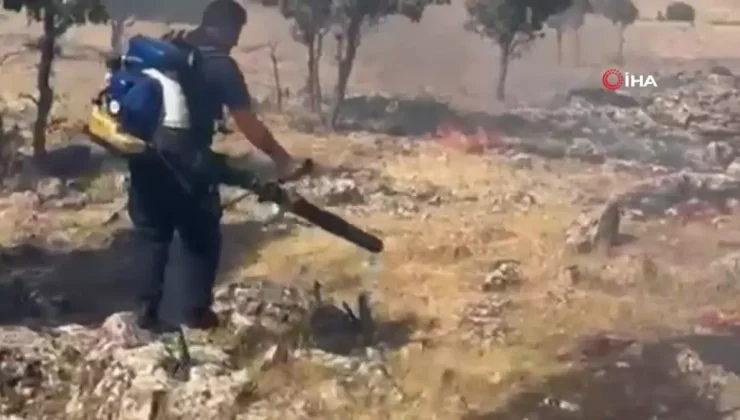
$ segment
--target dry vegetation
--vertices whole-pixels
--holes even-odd
[[[377,266],[367,267],[367,255],[328,235],[307,227],[244,252],[223,274],[224,282],[259,276],[292,282],[302,282],[301,266],[340,296],[368,289],[383,320],[413,320],[414,333],[401,348],[388,353],[390,371],[408,398],[402,404],[357,404],[331,416],[338,418],[457,419],[474,412],[498,413],[485,418],[517,418],[517,407],[506,405],[525,389],[538,389],[539,384],[587,391],[589,386],[567,375],[582,367],[573,355],[583,338],[605,331],[646,342],[693,331],[702,313],[735,307],[735,286],[721,290],[712,279],[704,279],[707,264],[740,243],[740,218],[732,215],[717,220],[683,224],[676,220],[630,227],[637,240],[603,255],[577,256],[565,249],[565,230],[582,210],[575,197],[578,193],[599,204],[639,180],[639,175],[613,171],[577,162],[536,160],[531,168],[519,168],[509,159],[449,148],[440,139],[424,138],[407,147],[383,136],[308,135],[291,131],[279,117],[268,117],[279,138],[297,155],[312,156],[325,167],[376,169],[397,191],[425,185],[452,192],[453,199],[423,209],[415,219],[382,213],[346,216],[385,237],[387,249]],[[443,51],[415,52],[403,62],[378,58],[384,53],[397,58],[410,50],[387,39],[402,36],[389,30],[368,41],[367,52],[361,54],[356,86],[358,90],[404,87],[404,94],[417,94],[430,84],[441,97],[455,97],[463,89],[482,93],[460,95],[460,103],[481,103],[492,94],[492,60],[471,36],[463,48],[450,49],[460,60],[450,60]],[[7,244],[24,240],[65,243],[68,248],[104,247],[115,229],[125,229],[125,221],[107,228],[100,225],[121,202],[114,193],[112,203],[91,205],[81,210],[50,210],[30,221],[24,209],[0,209],[0,243]],[[507,306],[499,317],[509,326],[502,341],[488,348],[471,345],[461,339],[460,312],[484,295],[482,282],[496,260],[517,260],[521,265],[522,283],[504,291]],[[690,34],[681,28],[654,29],[649,23],[629,31],[627,63],[637,58],[661,56],[695,58],[731,56],[736,46],[734,29],[700,28]],[[513,96],[530,94],[519,85],[534,84],[533,90],[544,89],[577,73],[568,83],[577,84],[601,72],[600,50],[604,37],[592,41],[592,66],[556,70],[546,78],[528,78],[553,49],[538,45],[530,58],[518,63],[510,88]],[[55,76],[71,120],[79,116],[99,68],[91,62],[62,61]],[[266,395],[277,390],[310,388],[329,373],[309,363],[296,363],[259,373],[257,392]],[[34,59],[23,57],[2,67],[0,90],[10,94],[28,90],[33,82],[27,71]],[[427,37],[442,28],[455,35],[440,41],[441,46],[459,42],[463,34],[436,15],[436,25],[423,23],[409,38]],[[245,56],[241,64],[260,92],[259,83],[269,84],[269,61]],[[264,26],[253,16],[247,44],[257,44],[274,33],[273,16],[264,16]],[[409,61],[426,62],[430,74],[414,79],[416,75],[377,69],[407,66]],[[457,82],[450,81],[450,67],[436,68],[440,61],[470,63]],[[235,153],[245,152],[244,141],[232,136],[218,146]],[[109,275],[101,261],[87,260],[91,275]],[[81,28],[78,35],[86,42],[102,32],[102,28]],[[717,1],[711,8],[702,3],[697,10],[737,9]],[[285,61],[286,79],[301,80],[291,75],[299,64]],[[642,44],[633,40],[655,31],[666,31]],[[242,220],[245,215],[233,210],[225,219]],[[97,184],[101,194],[110,190],[104,179]],[[595,408],[584,407],[588,419],[613,418],[588,416]],[[301,51],[290,45],[284,54]],[[23,29],[17,25],[2,37]],[[240,247],[249,237],[235,239]],[[323,412],[317,418],[334,418]]]
[[[359,271],[364,280],[361,285],[355,280],[363,257],[344,244],[311,230],[271,243],[260,250],[260,261],[243,273],[289,277],[292,261],[301,261],[336,290],[347,293],[369,287],[385,319],[413,318],[416,330],[409,345],[391,355],[392,372],[414,403],[390,407],[357,405],[345,418],[368,418],[382,414],[394,419],[457,418],[471,407],[493,412],[519,391],[522,384],[535,384],[577,368],[569,354],[578,359],[580,339],[606,331],[648,341],[689,331],[706,309],[734,308],[735,298],[698,281],[701,269],[722,251],[715,244],[730,241],[726,234],[706,226],[664,226],[641,232],[639,242],[610,256],[579,258],[564,248],[564,231],[577,215],[568,194],[583,185],[596,185],[603,191],[615,191],[636,180],[567,163],[526,170],[517,169],[507,162],[452,150],[431,142],[406,155],[377,151],[384,158],[357,158],[358,154],[346,154],[348,145],[331,139],[312,138],[311,144],[326,149],[314,154],[323,161],[341,165],[381,167],[394,185],[427,183],[455,191],[456,196],[470,198],[424,211],[424,220],[410,220],[379,214],[357,220],[360,225],[370,226],[387,239],[388,249],[382,259],[382,272]],[[503,315],[513,330],[503,343],[484,350],[461,341],[459,315],[466,305],[482,296],[482,281],[494,262],[501,259],[515,259],[522,263],[523,284],[505,292],[512,305]],[[292,372],[280,386],[306,387],[304,373]],[[523,192],[536,198],[537,204],[523,208],[515,200]],[[566,268],[578,264],[582,278],[575,283]],[[706,248],[699,250],[695,245],[699,237]]]

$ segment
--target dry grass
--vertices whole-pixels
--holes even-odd
[[[327,138],[291,133],[276,121],[272,123],[288,147],[300,155],[310,155],[327,167],[371,167],[399,189],[428,184],[453,193],[454,200],[422,210],[427,216],[409,220],[392,214],[348,215],[351,220],[382,235],[388,247],[380,261],[380,272],[367,266],[367,254],[316,229],[302,228],[287,237],[270,242],[260,248],[257,263],[248,258],[223,275],[231,279],[262,275],[286,281],[299,281],[295,275],[302,266],[340,296],[349,296],[363,289],[370,290],[381,319],[398,320],[413,317],[415,329],[407,346],[389,354],[392,371],[409,400],[401,405],[373,406],[362,404],[340,412],[319,412],[322,418],[364,418],[371,415],[399,419],[459,419],[467,403],[493,410],[527,383],[537,382],[568,368],[558,356],[573,346],[581,336],[599,330],[617,330],[644,338],[666,329],[683,329],[705,306],[732,306],[736,302],[711,292],[711,284],[701,285],[697,276],[709,260],[722,253],[719,241],[735,239],[726,233],[739,223],[731,218],[725,231],[700,223],[683,226],[653,224],[639,232],[639,241],[610,257],[576,257],[564,250],[565,230],[582,209],[573,199],[575,192],[604,199],[635,181],[632,176],[567,162],[538,164],[532,169],[517,169],[502,159],[459,152],[431,143],[422,144],[405,154],[398,153],[391,144],[378,146],[333,135]],[[523,286],[504,292],[515,305],[504,316],[514,329],[512,342],[481,349],[461,342],[458,331],[459,314],[466,304],[482,296],[481,282],[493,262],[500,259],[519,259],[525,280]],[[114,203],[77,210],[55,210],[41,213],[37,220],[24,220],[28,213],[0,217],[2,235],[33,227],[37,237],[59,238],[79,246],[104,245],[110,231],[100,225],[119,204]],[[267,394],[276,390],[304,390],[327,379],[325,371],[309,364],[301,363],[261,373],[258,393]],[[564,275],[564,267],[577,263],[583,272],[584,284],[574,287]],[[218,148],[234,153],[246,151],[244,142],[232,138],[224,140]],[[523,194],[531,194],[536,204],[525,206],[518,201]],[[107,191],[107,180],[103,179],[93,189]],[[700,239],[705,245],[699,250],[692,246]]]
[[[736,301],[712,291],[712,285],[699,282],[699,274],[707,262],[723,252],[719,241],[733,241],[740,221],[729,217],[727,227],[719,230],[705,224],[652,224],[635,228],[640,240],[608,258],[596,256],[578,257],[566,252],[564,231],[582,209],[574,200],[574,192],[604,199],[635,182],[632,176],[584,166],[574,162],[536,163],[533,169],[517,169],[502,159],[459,152],[433,143],[421,144],[406,153],[397,153],[392,144],[378,146],[333,135],[327,138],[292,133],[275,120],[272,125],[289,148],[300,155],[310,155],[327,167],[370,167],[400,190],[426,184],[451,192],[455,199],[423,210],[425,217],[409,220],[393,214],[347,215],[354,222],[381,234],[388,248],[380,260],[380,270],[367,267],[368,255],[316,229],[302,228],[287,237],[271,241],[260,248],[257,263],[246,257],[224,276],[230,279],[267,276],[285,281],[301,281],[295,275],[303,267],[341,297],[355,294],[361,289],[369,290],[382,320],[414,319],[415,330],[408,345],[388,355],[392,372],[409,398],[405,403],[382,406],[362,404],[329,412],[317,405],[317,416],[340,419],[382,417],[394,419],[458,419],[468,404],[494,410],[527,384],[540,382],[569,368],[560,357],[584,335],[601,330],[624,332],[639,337],[648,337],[667,329],[682,329],[705,307],[735,306]],[[481,282],[493,262],[500,259],[520,260],[524,285],[504,292],[514,305],[504,316],[513,328],[513,340],[489,349],[462,343],[458,332],[459,314],[465,305],[482,296]],[[33,230],[37,238],[57,240],[79,246],[104,246],[110,230],[100,225],[120,203],[114,203],[77,210],[54,210],[43,212],[35,220],[27,220],[29,212],[0,216],[1,243],[8,243],[20,231]],[[328,372],[311,364],[297,363],[260,373],[257,392],[262,395],[289,390],[304,391],[326,380]],[[585,283],[574,287],[564,275],[564,267],[574,264],[581,266]],[[244,142],[229,137],[218,148],[234,153],[247,151]],[[108,191],[108,178],[93,184],[93,191]],[[525,207],[519,200],[526,193],[536,202]],[[701,240],[701,250],[692,245]]]
[[[618,330],[644,338],[666,328],[684,328],[701,307],[688,305],[697,295],[695,272],[677,274],[667,269],[675,259],[661,259],[655,263],[661,273],[653,273],[645,261],[660,247],[666,256],[690,250],[690,238],[702,235],[706,242],[719,238],[719,231],[709,235],[706,224],[661,227],[675,236],[672,247],[661,246],[657,232],[646,236],[627,254],[607,259],[597,257],[577,258],[564,251],[564,230],[581,209],[572,203],[572,191],[578,188],[604,198],[627,187],[632,177],[599,170],[588,171],[571,162],[530,170],[518,170],[497,159],[462,153],[428,144],[407,155],[378,151],[373,159],[364,158],[367,146],[340,144],[338,138],[322,139],[299,135],[283,137],[292,148],[308,151],[320,161],[336,165],[368,165],[377,169],[397,187],[428,184],[454,191],[455,196],[464,199],[425,210],[428,217],[405,221],[389,214],[377,214],[353,220],[382,234],[387,244],[380,275],[371,273],[362,265],[367,256],[323,233],[308,229],[263,247],[259,264],[244,268],[243,274],[264,274],[291,279],[298,261],[340,294],[370,287],[384,318],[398,319],[413,314],[418,321],[412,344],[391,356],[393,369],[412,402],[400,406],[384,407],[358,405],[352,412],[336,418],[362,418],[370,413],[401,419],[432,418],[459,418],[460,413],[450,409],[449,395],[462,395],[469,402],[494,408],[526,382],[541,380],[566,368],[557,356],[573,346],[579,336],[601,330]],[[509,258],[520,260],[526,281],[523,287],[507,293],[517,306],[507,316],[515,326],[517,339],[511,344],[483,350],[460,343],[456,331],[459,311],[478,295],[483,276],[493,260]],[[591,280],[585,287],[571,287],[563,277],[563,268],[576,262]],[[518,209],[512,199],[523,191],[536,197],[536,204],[525,210]],[[706,263],[719,249],[707,249],[690,264]],[[610,282],[620,283],[618,295],[609,290]],[[295,385],[289,374],[282,386]]]
[[[260,274],[289,279],[297,270],[296,261],[307,267],[334,290],[355,292],[362,287],[370,287],[384,317],[396,319],[413,314],[419,321],[419,330],[412,339],[418,341],[394,356],[394,373],[400,377],[404,389],[417,402],[393,409],[391,418],[448,418],[441,415],[442,394],[460,394],[471,400],[495,402],[511,384],[525,378],[542,377],[560,368],[554,357],[558,349],[583,332],[612,326],[614,321],[640,304],[636,302],[612,302],[605,307],[606,299],[582,299],[567,307],[553,307],[542,295],[558,277],[567,257],[562,251],[564,240],[563,231],[578,212],[560,192],[566,190],[570,181],[545,172],[516,170],[504,162],[425,145],[409,155],[386,153],[371,159],[352,159],[351,150],[364,148],[340,143],[337,138],[320,139],[297,135],[284,138],[292,149],[311,150],[311,155],[320,161],[336,165],[369,165],[377,168],[397,187],[430,184],[453,191],[456,196],[466,199],[428,210],[426,219],[403,220],[389,214],[377,214],[355,221],[380,233],[387,241],[387,250],[382,258],[383,271],[378,275],[368,272],[362,264],[366,257],[348,245],[315,230],[303,230],[291,237],[270,243],[262,249],[259,264],[245,268],[241,274]],[[512,299],[521,302],[514,317],[522,338],[519,344],[487,350],[474,349],[459,342],[453,333],[457,327],[458,314],[465,304],[478,295],[481,281],[491,263],[501,257],[521,260],[528,283],[521,290],[511,292]],[[525,211],[516,210],[512,198],[523,191],[537,197],[538,204]],[[377,407],[357,406],[352,416],[377,412]],[[288,378],[284,386],[296,383]],[[497,205],[503,209],[498,212],[492,211]]]

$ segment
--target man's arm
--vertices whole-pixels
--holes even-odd
[[[281,176],[289,175],[297,169],[293,158],[275,138],[267,127],[251,110],[251,99],[243,76],[233,59],[229,58],[222,62],[218,69],[217,82],[220,87],[221,100],[228,109],[239,130],[252,144],[270,157],[275,163]]]
[[[284,148],[274,137],[270,131],[259,118],[247,108],[229,108],[231,115],[239,130],[252,144],[270,157],[280,169],[290,166],[292,158]]]

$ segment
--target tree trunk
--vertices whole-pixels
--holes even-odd
[[[579,33],[579,29],[577,27],[574,31],[574,37],[575,65],[580,67],[581,63],[581,45]]]
[[[318,112],[321,112],[322,108],[323,98],[322,89],[320,79],[320,65],[321,59],[323,55],[323,34],[318,34],[316,38],[316,50],[314,66],[313,72],[314,76],[314,85],[315,103],[315,107]]]
[[[343,35],[339,36],[336,36],[336,41],[337,43],[336,48],[335,55],[334,59],[337,64],[341,62],[342,60],[344,49],[344,44],[345,46]]]
[[[125,19],[111,19],[111,26],[110,45],[112,53],[116,56],[120,56],[122,54],[123,42],[123,38],[125,31]]]
[[[560,65],[562,64],[562,44],[563,32],[560,28],[556,28],[556,37],[557,59],[557,64]]]
[[[503,101],[505,98],[505,85],[508,72],[508,68],[510,61],[511,41],[505,43],[500,45],[499,70],[496,92],[496,97],[499,101]]]
[[[279,70],[279,66],[278,61],[276,44],[271,44],[270,49],[270,59],[272,63],[273,75],[275,85],[276,95],[276,102],[278,111],[282,113],[283,107],[283,93]]]
[[[341,59],[338,64],[338,73],[337,82],[335,88],[335,96],[332,108],[330,122],[330,128],[335,130],[338,119],[341,106],[345,98],[347,86],[359,45],[361,33],[360,32],[363,15],[356,15],[351,18],[345,35],[343,41],[344,51],[342,52]]]
[[[617,54],[617,64],[624,64],[624,54],[625,34],[626,26],[622,24],[618,25],[619,39]]]
[[[316,112],[315,105],[315,75],[314,75],[316,56],[316,47],[315,42],[316,38],[315,34],[307,34],[304,39],[308,50],[307,75],[305,90],[308,96],[309,102],[309,106],[312,112]]]
[[[57,33],[55,26],[55,13],[51,5],[47,5],[44,9],[43,24],[43,30],[44,34],[41,45],[41,56],[37,76],[37,88],[38,92],[37,107],[37,116],[34,124],[33,133],[33,150],[34,156],[43,156],[46,152],[46,130],[49,116],[53,103],[54,93],[50,84],[50,80],[55,52],[55,45]]]
[[[3,117],[2,113],[0,113],[0,190],[2,189],[6,176],[8,176],[10,171],[9,168],[12,164],[11,159],[7,156],[7,152],[13,145],[9,145],[11,141],[5,133],[5,129]]]

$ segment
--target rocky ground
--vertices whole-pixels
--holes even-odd
[[[740,271],[740,144],[738,140],[740,67],[688,63],[688,58],[734,56],[733,29],[669,27],[662,32],[645,22],[626,31],[629,71],[656,72],[659,90],[615,93],[593,88],[599,81],[613,28],[588,24],[582,33],[585,66],[552,68],[553,49],[547,38],[513,65],[509,83],[511,95],[537,99],[537,107],[509,104],[497,115],[459,110],[432,97],[451,98],[470,107],[490,109],[496,58],[487,42],[463,33],[463,7],[430,11],[418,26],[396,20],[364,39],[350,88],[367,95],[351,97],[342,115],[343,133],[326,134],[302,113],[271,114],[272,73],[265,57],[236,52],[252,89],[276,134],[297,154],[316,158],[320,172],[291,186],[317,203],[385,238],[387,251],[375,258],[290,216],[276,219],[274,209],[250,198],[230,205],[224,220],[224,253],[216,307],[225,325],[209,335],[186,330],[193,366],[187,370],[176,333],[153,338],[133,327],[129,313],[136,288],[137,253],[123,209],[126,177],[121,164],[80,138],[78,120],[101,72],[99,58],[107,40],[102,27],[79,27],[65,44],[55,72],[56,103],[50,128],[51,153],[39,162],[26,157],[34,100],[18,93],[33,90],[36,55],[26,51],[3,64],[0,92],[4,136],[0,153],[0,293],[0,419],[367,419],[630,419],[703,420],[740,418],[740,379],[737,282]],[[291,41],[283,18],[253,7],[244,43],[248,46],[277,39],[285,85],[297,92],[304,78],[303,48]],[[3,21],[3,45],[10,53],[34,36],[22,18]],[[179,268],[175,249],[167,312],[176,312]],[[234,155],[249,152],[237,136],[226,136],[216,146]],[[660,1],[637,2],[648,17],[665,7]],[[425,99],[407,100],[374,92],[381,88],[411,97],[422,94]],[[240,190],[223,189],[223,202],[238,198]],[[327,59],[325,87],[337,69]],[[250,155],[248,160],[269,176],[269,168]],[[731,9],[725,1],[712,0],[712,8]],[[433,50],[420,48],[436,38]],[[675,59],[655,64],[656,57]]]
[[[63,121],[53,130],[57,145],[44,161],[34,161],[16,152],[28,135],[28,103],[10,96],[4,99],[5,156],[17,163],[7,166],[7,187],[0,200],[0,324],[0,414],[2,419],[289,419],[293,418],[586,419],[733,419],[740,399],[736,299],[740,245],[738,145],[735,133],[738,78],[726,67],[695,74],[667,75],[677,82],[648,95],[612,94],[586,89],[572,91],[551,108],[517,109],[496,117],[441,110],[432,121],[436,132],[421,135],[412,102],[402,106],[405,117],[363,118],[358,107],[354,133],[327,135],[296,132],[293,118],[266,117],[295,152],[315,157],[321,164],[320,172],[291,186],[317,203],[384,237],[388,251],[377,259],[288,215],[273,221],[271,208],[248,199],[231,206],[225,216],[225,253],[216,307],[225,325],[209,335],[186,331],[194,366],[184,367],[177,334],[154,338],[133,327],[128,313],[135,288],[136,249],[129,240],[129,222],[121,211],[126,180],[118,162],[80,142],[74,121]],[[217,147],[235,153],[244,151],[237,138],[221,138]],[[224,189],[224,202],[240,193]]]

